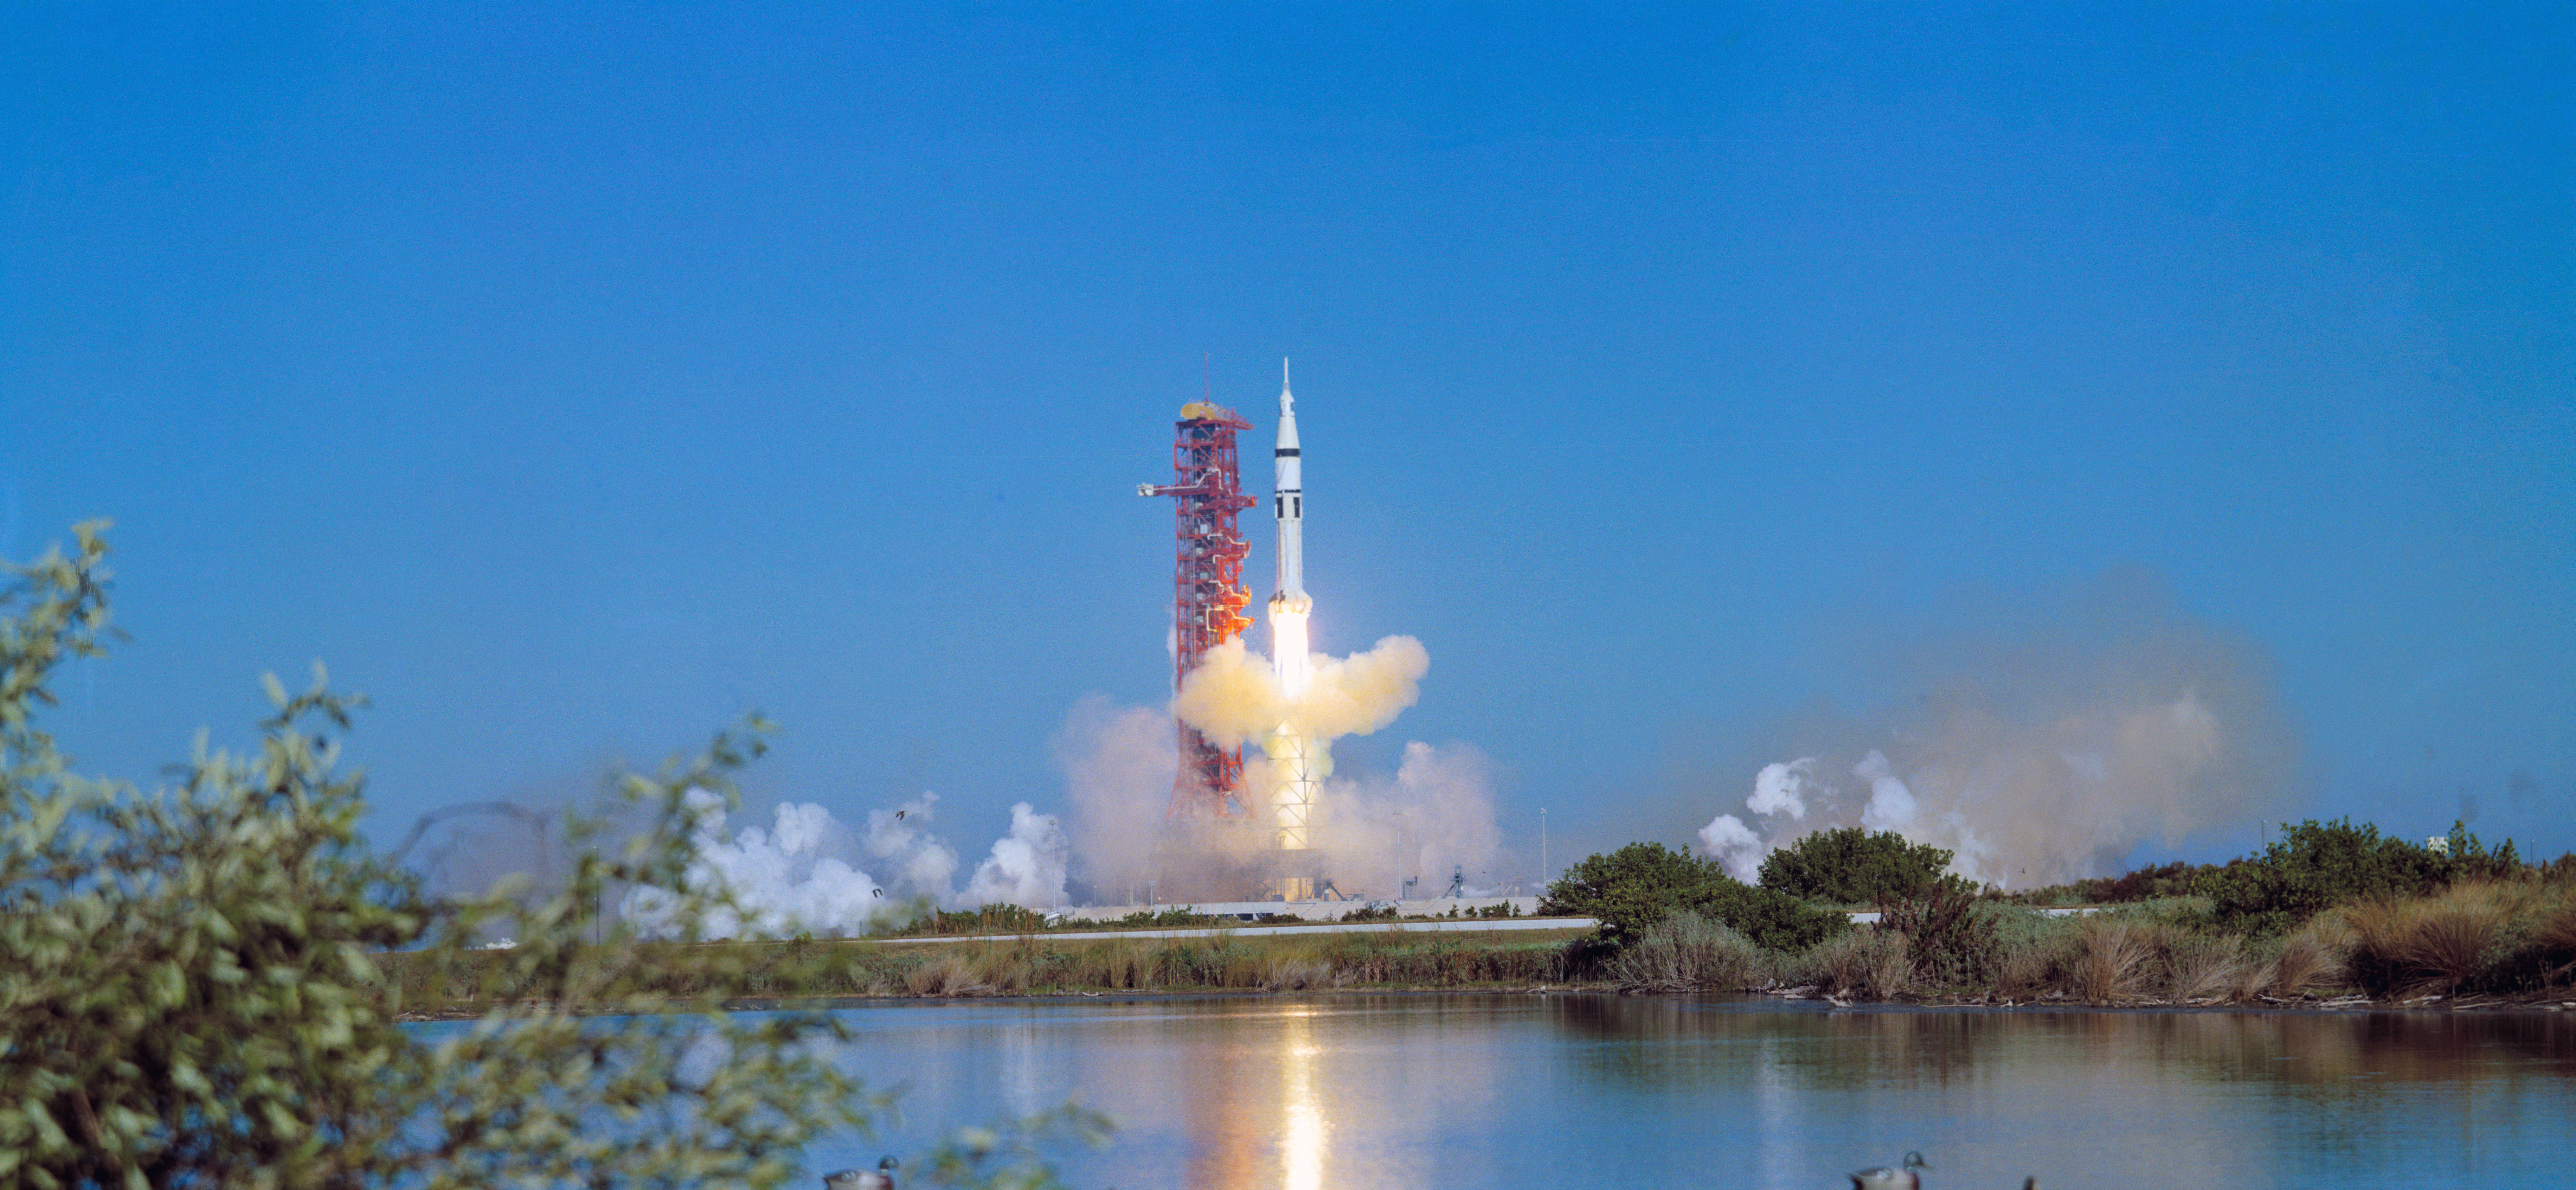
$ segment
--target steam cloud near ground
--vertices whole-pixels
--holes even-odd
[[[2001,624],[1939,634],[1944,643],[1915,657],[1907,685],[1923,692],[1908,709],[1879,720],[1806,729],[1798,752],[1758,768],[1739,813],[1721,812],[1698,832],[1704,849],[1750,881],[1767,853],[1813,831],[1852,825],[1954,850],[1953,871],[1974,880],[2023,889],[2113,873],[2144,844],[2175,845],[2198,831],[2249,824],[2280,806],[2299,745],[2270,688],[2268,663],[2258,650],[2184,614],[2159,582],[2139,574],[2113,574],[2035,607],[2007,612]]]
[[[885,918],[908,914],[923,902],[949,909],[1003,902],[1044,909],[1063,901],[1066,857],[1065,835],[1055,818],[1036,813],[1028,802],[1013,805],[1011,826],[969,874],[963,890],[952,887],[960,855],[931,832],[938,797],[927,792],[894,808],[871,811],[863,827],[854,828],[817,803],[781,803],[768,830],[748,825],[728,836],[725,805],[712,794],[692,790],[690,801],[699,813],[692,881],[719,882],[732,890],[744,913],[704,923],[707,937],[775,937],[803,930],[824,936],[861,935]],[[648,933],[672,930],[671,897],[658,889],[638,887],[627,892],[619,911]]]
[[[1073,840],[1101,900],[1142,899],[1154,842],[1163,824],[1177,761],[1173,716],[1186,720],[1220,746],[1257,745],[1284,722],[1321,741],[1380,731],[1416,702],[1429,665],[1427,650],[1412,637],[1392,636],[1347,659],[1314,654],[1309,687],[1294,699],[1279,691],[1270,661],[1234,641],[1214,649],[1186,679],[1169,710],[1118,706],[1097,695],[1078,702],[1055,741],[1056,758],[1067,774]],[[1413,895],[1434,896],[1446,888],[1452,868],[1463,869],[1471,894],[1486,894],[1516,875],[1496,820],[1490,759],[1470,745],[1407,742],[1394,775],[1335,776],[1326,756],[1312,831],[1326,874],[1343,893],[1392,898],[1401,876],[1422,878]],[[1263,803],[1271,786],[1270,766],[1255,747],[1245,763],[1245,786]],[[1254,810],[1259,827],[1242,833],[1241,845],[1252,850],[1270,844],[1268,808]]]

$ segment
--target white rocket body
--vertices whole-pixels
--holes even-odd
[[[1274,512],[1277,528],[1278,573],[1273,605],[1288,604],[1291,610],[1304,611],[1312,606],[1302,586],[1302,484],[1300,447],[1293,405],[1283,362],[1283,387],[1280,396],[1280,415],[1274,457]]]
[[[1269,604],[1275,673],[1281,692],[1293,700],[1307,689],[1312,673],[1307,620],[1313,604],[1302,584],[1302,475],[1300,447],[1285,360],[1274,462],[1274,513],[1277,529],[1277,588]],[[1263,743],[1273,765],[1272,803],[1278,848],[1287,853],[1302,853],[1311,848],[1314,804],[1329,766],[1322,741],[1308,737],[1293,723],[1282,723]],[[1291,902],[1312,897],[1314,874],[1293,863],[1281,873],[1280,892]]]

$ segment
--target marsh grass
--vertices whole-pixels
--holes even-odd
[[[1770,966],[1764,950],[1738,931],[1688,909],[1677,911],[1645,931],[1636,941],[1606,962],[1604,975],[1624,991],[1728,991],[1744,989],[1760,982]]]
[[[1783,977],[1787,982],[1813,985],[1831,994],[1870,999],[1889,999],[1910,991],[1912,966],[1904,937],[1894,932],[1864,927],[1819,942],[1787,965]]]
[[[712,943],[692,948],[689,962],[668,962],[666,975],[648,974],[636,980],[635,992],[655,996],[712,995],[749,998],[884,996],[952,997],[1118,991],[1293,991],[1332,987],[1447,988],[1512,987],[1566,983],[1574,973],[1566,944],[1579,930],[1508,933],[1411,933],[1400,931],[1293,936],[1053,940],[1042,934],[941,943],[822,940]],[[420,1011],[445,1012],[523,998],[503,951],[382,955],[383,976],[406,1005]],[[660,967],[650,947],[636,966],[649,973]]]
[[[2334,916],[2350,933],[2350,973],[2359,986],[2374,995],[2456,994],[2470,992],[2509,993],[2539,990],[2565,981],[2576,964],[2576,887],[2563,880],[2463,880],[2434,895],[2410,898],[2376,897],[2342,907]]]
[[[2157,924],[2108,915],[2082,919],[2078,934],[2079,941],[2069,990],[2077,997],[2094,1004],[2118,1003],[2145,997],[2156,974],[2155,962],[2160,956],[2165,929]]]

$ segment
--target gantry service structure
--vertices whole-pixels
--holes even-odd
[[[1175,690],[1211,649],[1234,639],[1254,621],[1244,613],[1251,600],[1240,576],[1249,547],[1237,528],[1237,515],[1257,502],[1241,490],[1235,433],[1253,426],[1232,410],[1201,401],[1184,405],[1175,424],[1174,454],[1175,482],[1169,485],[1139,485],[1139,495],[1175,497],[1176,555],[1174,612]],[[1175,719],[1180,762],[1167,812],[1167,820],[1249,820],[1254,812],[1244,787],[1242,748],[1220,748],[1187,723]]]

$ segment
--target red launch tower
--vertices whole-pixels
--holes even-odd
[[[1253,427],[1232,410],[1200,401],[1183,406],[1175,426],[1173,485],[1139,485],[1139,495],[1175,497],[1176,553],[1174,619],[1176,655],[1175,688],[1211,649],[1235,638],[1254,621],[1244,613],[1251,600],[1241,581],[1242,564],[1250,548],[1237,529],[1237,515],[1257,502],[1241,490],[1234,433]],[[1177,721],[1179,766],[1166,818],[1171,821],[1248,820],[1254,813],[1243,788],[1241,748],[1220,749],[1189,724]]]

